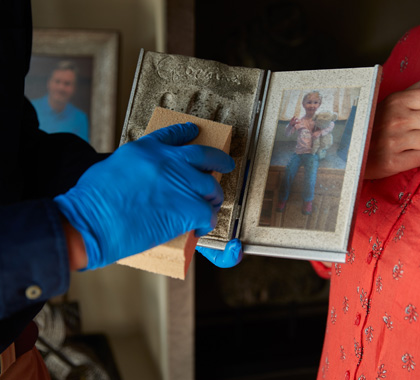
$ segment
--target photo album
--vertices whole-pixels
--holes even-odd
[[[187,115],[231,127],[229,154],[235,159],[236,167],[234,171],[221,177],[225,200],[218,215],[218,224],[212,232],[198,240],[198,245],[222,250],[229,240],[236,237],[242,241],[244,253],[267,256],[339,262],[344,262],[352,231],[353,219],[367,154],[382,66],[361,68],[284,72],[273,72],[255,68],[233,67],[218,62],[190,57],[152,52],[141,50],[120,144],[142,137],[156,109],[162,109],[179,114]]]

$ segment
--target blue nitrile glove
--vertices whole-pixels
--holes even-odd
[[[197,236],[205,235],[215,227],[218,212],[223,201],[223,192],[219,184],[209,172],[214,170],[223,173],[232,171],[235,165],[232,158],[220,150],[206,146],[194,145],[182,146],[196,137],[198,133],[198,127],[191,123],[172,125],[158,130],[133,142],[127,143],[118,149],[107,159],[94,165],[83,174],[76,185],[65,194],[58,196],[54,199],[61,211],[73,227],[79,231],[84,239],[88,260],[87,269],[101,267],[133,254],[141,252],[170,240],[188,231],[195,230]]]
[[[233,239],[227,243],[223,251],[215,249],[198,246],[195,249],[199,252],[211,262],[216,266],[223,268],[230,268],[240,263],[243,257],[242,245],[240,239]]]

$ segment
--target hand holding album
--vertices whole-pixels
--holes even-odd
[[[420,81],[404,91],[393,93],[382,101],[377,108],[365,174],[365,178],[370,179],[377,179],[387,177],[403,171],[409,170],[420,166]]]
[[[226,245],[223,251],[215,249],[198,246],[195,249],[199,252],[211,262],[216,266],[220,268],[230,268],[240,263],[243,257],[242,245],[240,239],[231,239]]]

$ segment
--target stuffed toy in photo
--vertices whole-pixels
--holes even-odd
[[[333,136],[331,132],[324,135],[321,135],[313,140],[312,149],[312,154],[317,154],[320,160],[326,157],[327,151],[333,144]],[[323,130],[331,125],[331,122],[333,122],[337,119],[337,115],[335,113],[325,112],[317,113],[313,119],[315,123],[314,131]]]

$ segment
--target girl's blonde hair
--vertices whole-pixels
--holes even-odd
[[[304,95],[302,102],[302,104],[305,102],[308,97],[312,95],[316,95],[319,99],[321,104],[322,102],[322,95],[318,92],[320,91],[312,91]]]

